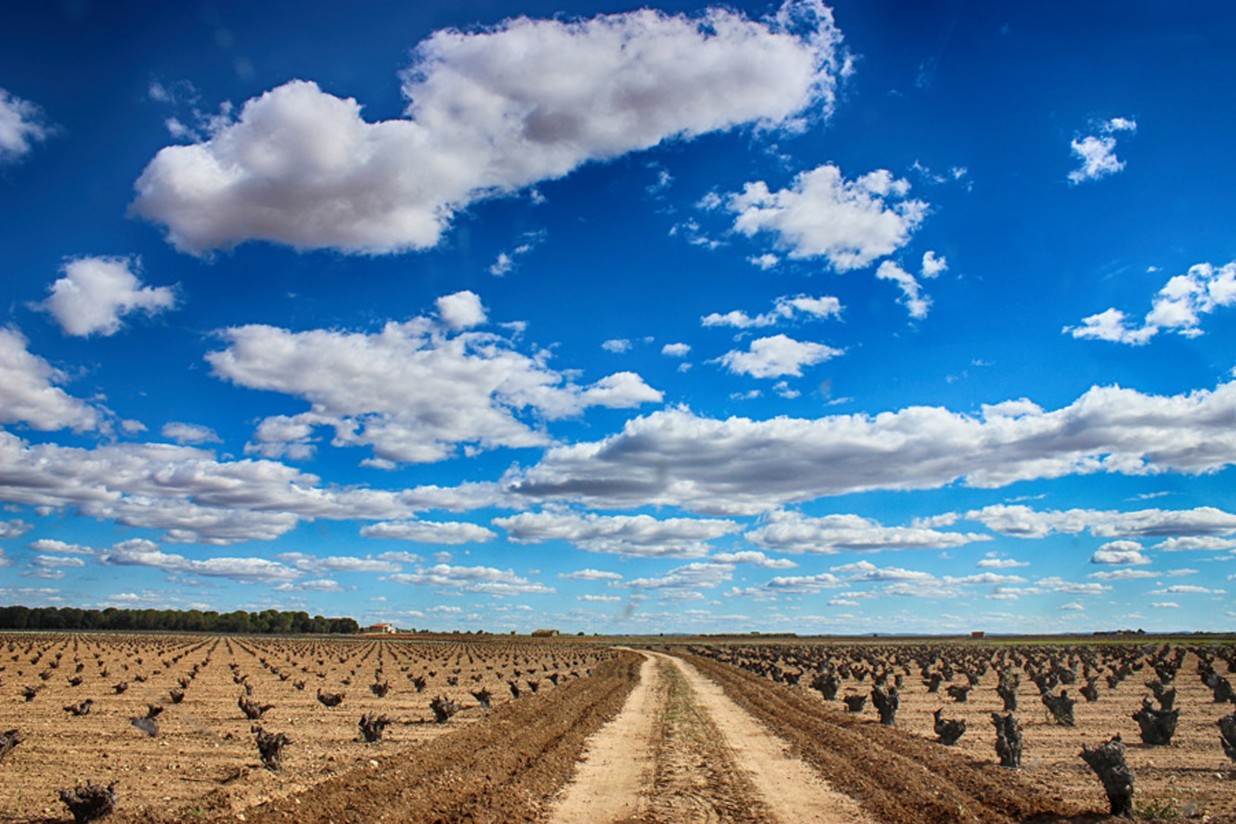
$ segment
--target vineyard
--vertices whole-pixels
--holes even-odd
[[[575,639],[420,640],[357,638],[12,633],[0,637],[0,820],[17,822],[234,820],[257,821],[573,821],[568,791],[581,765],[590,762],[603,795],[624,786],[617,770],[639,764],[611,820],[897,822],[1096,820],[1110,809],[1145,819],[1236,821],[1236,645],[1160,644],[827,643],[817,642],[656,644],[643,653]],[[744,724],[772,742],[761,754],[725,743]],[[794,808],[775,805],[798,795],[783,783],[794,767],[798,785],[824,782]],[[608,756],[591,751],[611,722],[622,727]],[[755,758],[783,781],[780,789],[761,787]],[[589,798],[582,808],[603,819],[601,802]]]
[[[734,667],[800,699],[808,695],[831,714],[830,726],[864,731],[873,750],[890,749],[895,757],[906,735],[931,742],[987,776],[1003,767],[1038,786],[1042,797],[1060,796],[1088,811],[1102,811],[1116,804],[1080,753],[1120,735],[1126,763],[1135,778],[1135,791],[1124,810],[1149,818],[1236,820],[1236,698],[1232,686],[1236,670],[1236,646],[1126,645],[1057,645],[996,646],[980,644],[716,645],[690,647],[705,670],[732,681]],[[913,786],[897,787],[898,771],[868,756],[867,763],[881,778],[882,792],[873,792],[855,775],[854,791],[888,796],[881,820],[897,820],[898,794],[915,791]],[[956,812],[943,808],[931,815],[932,802],[926,802],[906,820],[954,820]],[[760,702],[747,708],[793,740],[794,733]],[[819,765],[837,781],[845,772]],[[1037,811],[1009,807],[1015,818]]]
[[[100,788],[117,781],[118,809],[226,813],[301,790],[337,773],[381,763],[391,752],[485,720],[488,710],[580,680],[615,654],[600,647],[569,644],[406,642],[378,640],[180,636],[28,635],[0,635],[0,732],[12,729],[21,741],[0,757],[0,821],[61,820],[66,812],[57,792],[91,782]]]

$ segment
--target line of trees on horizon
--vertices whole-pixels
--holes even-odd
[[[323,634],[354,634],[360,631],[359,623],[351,618],[311,616],[302,611],[288,612],[271,609],[252,613],[240,610],[225,613],[197,610],[126,609],[110,607],[101,610],[70,607],[30,607],[16,605],[0,607],[0,630],[89,630],[120,631],[124,630],[229,633],[282,634],[314,633]]]

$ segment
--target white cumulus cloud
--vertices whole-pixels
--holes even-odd
[[[1092,387],[1072,403],[1051,412],[1025,400],[983,407],[981,415],[960,414],[941,407],[918,406],[876,414],[834,415],[811,419],[784,417],[761,420],[739,417],[717,420],[677,407],[630,419],[621,431],[602,440],[549,448],[540,463],[513,474],[508,483],[511,493],[533,499],[575,500],[606,507],[677,505],[699,512],[754,513],[770,511],[787,503],[874,489],[927,489],[961,481],[972,487],[998,488],[1018,481],[1104,473],[1135,475],[1210,473],[1236,463],[1236,431],[1229,425],[1236,413],[1236,381],[1215,388],[1171,396],[1152,395],[1120,387]],[[1154,518],[1140,529],[1169,528]],[[1127,522],[1118,526],[1129,531],[1137,526]]]
[[[539,349],[528,356],[516,350],[513,338],[468,328],[484,321],[484,311],[475,295],[465,291],[438,302],[445,325],[423,316],[402,323],[391,321],[375,333],[326,330],[293,331],[265,325],[234,327],[221,332],[228,348],[206,355],[216,375],[241,386],[279,392],[306,400],[311,408],[294,416],[274,416],[261,423],[250,451],[277,458],[294,448],[304,455],[314,428],[333,428],[335,446],[371,446],[378,466],[439,461],[452,456],[460,445],[475,450],[546,445],[550,439],[537,423],[576,415],[589,407],[627,408],[661,400],[661,394],[632,372],[615,373],[589,386],[579,386],[549,366],[549,352]]]
[[[100,423],[100,414],[88,404],[67,394],[55,384],[66,382],[67,376],[43,359],[29,352],[27,339],[17,330],[11,327],[0,327],[0,424],[21,423],[43,432],[67,428],[79,431],[96,429]]]
[[[1132,118],[1116,117],[1099,124],[1099,135],[1090,135],[1072,140],[1071,147],[1073,153],[1081,162],[1081,166],[1068,174],[1069,181],[1075,185],[1088,180],[1096,180],[1122,171],[1126,164],[1115,155],[1117,140],[1110,135],[1119,132],[1136,132],[1137,123]]]
[[[811,518],[794,511],[778,511],[768,515],[761,526],[745,534],[746,539],[755,545],[782,552],[821,554],[832,554],[848,551],[868,551],[910,549],[940,549],[960,547],[973,542],[988,540],[984,535],[945,532],[919,527],[886,527],[875,521],[852,514],[837,514]]]
[[[772,233],[777,248],[783,250],[793,259],[824,258],[838,272],[864,267],[904,246],[926,215],[927,203],[907,198],[909,182],[894,177],[886,170],[878,170],[848,181],[837,166],[828,164],[798,175],[788,188],[772,191],[765,181],[748,182],[741,193],[730,194],[725,202],[726,208],[735,215],[733,229],[750,237],[762,232]]]
[[[803,367],[818,364],[843,354],[841,350],[820,343],[799,341],[782,334],[752,340],[747,351],[732,350],[718,359],[730,372],[760,378],[770,378],[788,375],[801,376]]]
[[[405,117],[378,122],[365,121],[358,101],[329,94],[310,81],[294,80],[246,102],[235,119],[216,123],[208,140],[163,148],[137,179],[133,212],[166,226],[169,241],[195,255],[259,238],[304,249],[328,247],[356,253],[384,253],[435,246],[457,211],[478,199],[525,189],[541,181],[559,178],[590,161],[607,160],[675,138],[689,138],[742,125],[793,126],[810,110],[829,110],[843,59],[831,12],[817,0],[789,0],[771,20],[759,21],[716,7],[694,18],[646,9],[582,20],[514,18],[484,31],[439,30],[415,47],[413,63],[403,74]]]
[[[702,325],[706,327],[729,326],[741,329],[773,326],[778,323],[791,320],[801,315],[819,318],[839,317],[842,309],[840,302],[837,298],[829,296],[815,298],[804,295],[779,297],[774,303],[774,307],[771,311],[753,316],[736,309],[726,313],[711,313],[701,318]]]
[[[1129,565],[1145,565],[1150,563],[1150,559],[1144,555],[1142,546],[1134,541],[1121,540],[1109,542],[1103,545],[1092,555],[1090,562],[1094,564]]]
[[[172,309],[176,306],[176,293],[172,287],[143,286],[138,276],[140,262],[137,258],[109,257],[84,257],[67,262],[62,268],[63,275],[50,286],[51,295],[40,305],[53,316],[66,334],[85,337],[96,334],[110,336],[119,331],[124,317],[138,311],[151,315]]]
[[[1081,325],[1064,327],[1063,332],[1075,338],[1102,340],[1136,346],[1146,344],[1161,331],[1173,332],[1189,338],[1202,335],[1201,316],[1212,313],[1218,308],[1236,305],[1236,260],[1219,267],[1209,263],[1201,263],[1190,267],[1185,274],[1172,277],[1153,298],[1152,307],[1139,325],[1121,310],[1110,308],[1100,313],[1083,318]]]
[[[33,149],[33,145],[49,137],[55,131],[46,121],[41,109],[35,104],[14,95],[0,87],[0,164],[14,162],[21,159]]]
[[[365,537],[403,540],[421,543],[452,546],[492,541],[497,535],[491,530],[468,522],[438,522],[417,520],[409,521],[379,522],[362,528],[359,533]]]
[[[506,530],[511,541],[524,544],[539,543],[552,540],[565,540],[585,551],[639,557],[701,558],[709,552],[711,540],[737,532],[741,526],[731,520],[682,518],[658,519],[648,515],[629,515],[607,516],[593,513],[553,512],[526,512],[509,517],[494,519],[493,524]]]

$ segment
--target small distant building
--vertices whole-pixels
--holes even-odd
[[[977,631],[971,631],[971,639],[981,639],[985,637],[985,631],[979,630]]]
[[[538,629],[531,633],[532,637],[556,637],[560,635],[559,629]]]
[[[395,626],[387,623],[379,623],[367,627],[365,631],[371,634],[396,634],[397,630]]]

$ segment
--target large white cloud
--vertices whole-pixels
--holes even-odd
[[[773,235],[776,247],[785,250],[792,259],[823,258],[838,272],[864,267],[904,246],[927,213],[927,203],[905,197],[910,189],[907,180],[894,178],[887,170],[878,170],[848,181],[837,166],[828,164],[796,176],[790,187],[773,192],[764,181],[748,182],[741,193],[730,194],[723,204],[735,216],[734,229],[748,236],[767,231]]]
[[[1195,337],[1203,334],[1200,325],[1202,315],[1210,314],[1217,308],[1236,305],[1236,260],[1219,267],[1209,263],[1192,265],[1185,274],[1172,277],[1154,297],[1151,308],[1140,326],[1131,323],[1124,312],[1115,308],[1084,318],[1079,326],[1065,326],[1063,332],[1080,339],[1094,339],[1133,345],[1145,345],[1161,331],[1171,331],[1186,337]]]
[[[654,590],[671,592],[680,591],[689,591],[715,587],[730,580],[734,571],[734,566],[730,564],[706,562],[696,562],[678,567],[659,577],[633,579],[626,582],[626,586],[635,589]]]
[[[100,423],[100,414],[88,404],[69,395],[55,385],[66,380],[67,376],[43,359],[29,352],[27,339],[13,327],[0,327],[0,424],[23,423],[36,430],[47,431],[69,428],[79,431],[96,429]]]
[[[1023,505],[1005,505],[1001,504],[967,512],[963,515],[954,513],[925,521],[942,525],[954,523],[959,518],[980,522],[993,531],[1010,536],[1035,539],[1057,533],[1076,534],[1085,531],[1102,538],[1144,538],[1165,537],[1186,538],[1196,541],[1203,537],[1236,534],[1236,514],[1206,506],[1185,510],[1146,509],[1126,512],[1082,509],[1039,511]],[[1222,549],[1221,545],[1203,541],[1202,543],[1162,546],[1157,548]]]
[[[1173,396],[1156,396],[1117,387],[1095,387],[1061,410],[1046,411],[1025,400],[984,407],[981,416],[961,414],[939,407],[914,407],[873,415],[841,415],[810,419],[780,417],[767,420],[706,418],[679,407],[628,420],[622,431],[600,441],[550,448],[540,463],[511,477],[511,492],[530,498],[572,499],[609,507],[677,504],[697,512],[748,513],[770,511],[786,503],[867,490],[935,488],[961,480],[974,487],[995,488],[1023,480],[1101,473],[1148,475],[1172,472],[1195,474],[1213,472],[1236,462],[1236,431],[1229,425],[1236,413],[1236,381],[1211,389]]]
[[[30,152],[34,144],[45,139],[52,134],[53,129],[47,123],[39,107],[0,88],[0,164],[17,161]]]
[[[517,191],[540,181],[562,177],[587,162],[612,158],[678,137],[688,138],[749,123],[771,126],[792,124],[810,109],[831,107],[841,56],[831,11],[816,0],[789,0],[774,19],[758,22],[724,9],[710,9],[697,18],[644,10],[577,21],[516,18],[484,31],[439,30],[417,46],[412,64],[403,74],[406,118],[377,122],[364,121],[358,101],[327,94],[312,82],[292,81],[245,103],[235,121],[220,124],[206,142],[162,148],[136,182],[135,213],[167,226],[169,240],[183,251],[201,253],[258,238],[306,249],[329,247],[362,254],[433,247],[457,211],[479,198]]]
[[[730,372],[760,378],[768,378],[786,376],[801,376],[803,367],[822,363],[844,353],[840,350],[820,343],[799,341],[782,334],[752,340],[747,351],[731,350],[718,359]]]
[[[292,581],[302,576],[299,571],[277,562],[255,557],[217,557],[204,560],[192,560],[176,554],[165,553],[153,542],[141,539],[132,539],[115,545],[100,556],[100,562],[109,565],[154,567],[170,573],[178,573],[209,577],[221,577],[244,583]]]
[[[888,527],[866,518],[850,514],[836,514],[812,519],[794,511],[779,511],[770,514],[759,527],[745,534],[745,538],[755,545],[782,552],[822,554],[832,554],[848,551],[867,551],[909,549],[942,549],[959,547],[978,541],[989,540],[988,536],[941,531],[920,527]]]
[[[216,375],[245,387],[275,391],[303,398],[311,404],[309,411],[293,416],[275,416],[262,422],[251,450],[272,458],[305,449],[315,427],[332,427],[335,445],[368,445],[382,464],[434,462],[452,456],[460,444],[472,449],[545,446],[550,438],[535,423],[576,415],[591,406],[628,409],[663,397],[632,372],[615,373],[589,386],[578,386],[548,365],[549,353],[541,349],[530,355],[515,350],[515,340],[498,334],[472,330],[456,332],[425,316],[402,323],[389,322],[377,333],[314,330],[299,332],[263,325],[236,326],[222,333],[229,347],[206,355]],[[438,307],[453,328],[483,322],[483,311],[471,292],[444,297]]]
[[[272,460],[223,461],[204,449],[166,444],[111,444],[89,449],[48,444],[31,444],[10,433],[0,431],[0,500],[25,505],[75,509],[90,517],[112,520],[128,526],[165,530],[164,540],[176,542],[224,544],[253,540],[272,540],[292,530],[299,522],[316,519],[381,521],[412,518],[417,511],[441,508],[466,509],[498,502],[501,496],[494,485],[472,484],[452,489],[428,487],[389,491],[359,487],[337,488],[323,486],[319,478]]]
[[[491,541],[497,537],[493,531],[475,524],[466,522],[438,522],[413,520],[379,522],[362,528],[359,533],[365,537],[403,540],[421,543],[456,546],[471,543],[481,543]]]
[[[709,541],[739,531],[740,525],[730,520],[678,518],[659,519],[646,515],[601,516],[593,513],[551,512],[531,512],[493,520],[495,525],[507,531],[509,539],[516,543],[541,543],[552,540],[565,540],[586,551],[641,557],[701,558],[711,549]]]
[[[51,293],[42,305],[57,321],[65,333],[73,336],[112,335],[120,330],[123,317],[137,311],[152,315],[174,308],[176,301],[175,289],[168,287],[143,286],[136,273],[140,271],[140,260],[116,257],[85,257],[68,261],[62,268],[63,276],[55,281],[50,288]]]
[[[1129,565],[1146,565],[1151,563],[1150,559],[1144,555],[1143,548],[1139,543],[1129,540],[1110,541],[1103,545],[1092,555],[1090,562],[1094,564],[1104,564],[1124,566]]]
[[[555,592],[553,588],[523,578],[512,571],[483,566],[465,567],[440,564],[412,573],[401,573],[388,576],[388,580],[407,585],[431,586],[449,590],[493,595],[548,594]]]

